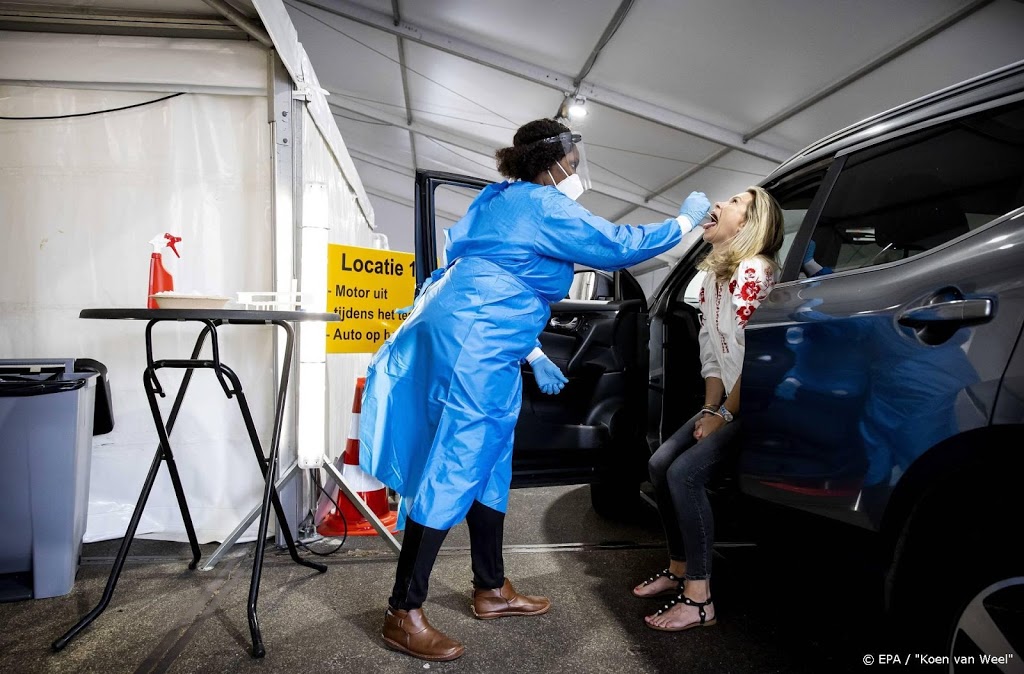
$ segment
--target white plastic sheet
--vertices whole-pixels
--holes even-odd
[[[116,425],[113,433],[95,438],[87,542],[122,536],[158,442],[142,386],[144,322],[83,320],[76,317],[83,307],[145,307],[151,237],[170,231],[182,237],[175,290],[224,294],[271,287],[270,151],[266,97],[187,94],[163,102],[114,113],[62,120],[0,121],[0,227],[4,235],[0,273],[0,353],[4,357],[92,357],[108,365]],[[222,540],[260,499],[262,481],[235,402],[226,398],[210,371],[197,373],[170,439],[200,542]],[[269,439],[272,416],[273,358],[271,327],[229,326],[222,329],[222,356],[241,378],[262,439]],[[0,116],[47,116],[108,109],[160,97],[162,93],[0,86]],[[166,470],[163,466],[138,532],[143,537],[185,541],[184,530]],[[162,324],[154,341],[159,357],[185,357],[194,341],[195,326]],[[163,370],[159,376],[167,391],[175,391],[181,373]],[[160,403],[166,415],[173,399],[170,394]]]

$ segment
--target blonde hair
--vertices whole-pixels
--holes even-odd
[[[744,190],[753,197],[746,210],[744,227],[726,245],[714,250],[698,264],[698,268],[713,274],[720,281],[726,281],[730,279],[741,262],[756,256],[760,256],[769,262],[774,268],[778,268],[777,254],[783,243],[783,213],[776,200],[761,187],[752,186]]]

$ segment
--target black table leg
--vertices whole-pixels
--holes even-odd
[[[173,428],[192,374],[192,369],[187,370],[177,394],[165,429],[155,397],[160,390],[152,367],[147,367],[143,376],[146,393],[157,425],[160,444],[156,452],[117,555],[100,602],[66,633],[52,643],[52,648],[59,652],[79,633],[103,612],[111,599],[153,485],[157,476],[161,462],[166,458],[171,471],[176,493],[189,536],[194,558],[188,567],[195,570],[199,557],[199,548],[180,483],[170,450],[168,438]],[[204,342],[212,330],[206,326],[198,337],[191,359],[198,358]],[[150,333],[147,328],[147,352],[151,354]]]
[[[263,454],[262,448],[253,419],[238,377],[228,366],[221,364],[221,370],[232,383],[239,407],[264,479],[274,481],[269,464]],[[271,502],[282,528],[281,532],[284,537],[292,559],[298,564],[312,568],[322,573],[328,569],[326,565],[305,559],[300,556],[286,518],[276,487],[272,491]]]
[[[189,541],[193,557],[189,565],[190,570],[196,569],[201,553],[181,482],[174,458],[170,448],[169,435],[164,426],[155,395],[147,386],[147,395],[160,439],[164,459],[166,463]],[[186,378],[189,378],[193,370],[186,370]],[[147,368],[147,373],[152,377],[153,370]],[[183,387],[188,383],[183,381]]]
[[[293,558],[298,562],[324,572],[327,567],[299,559],[285,518],[274,488],[274,476],[271,469],[277,464],[292,357],[294,338],[294,330],[288,322],[274,320],[272,323],[282,328],[286,335],[286,344],[277,396],[274,422],[269,455],[264,466],[261,453],[258,459],[265,476],[265,485],[255,552],[248,604],[248,618],[253,645],[252,656],[259,659],[266,654],[260,631],[256,607],[264,557],[263,543],[267,534],[270,504],[273,498],[280,523],[287,530],[285,535]],[[252,423],[249,417],[246,424]]]

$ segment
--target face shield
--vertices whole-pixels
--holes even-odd
[[[592,185],[589,173],[589,168],[585,158],[585,154],[581,135],[570,132],[563,132],[556,136],[545,138],[540,142],[549,143],[556,143],[560,145],[564,153],[565,159],[563,163],[568,165],[579,178],[585,190],[590,190]]]

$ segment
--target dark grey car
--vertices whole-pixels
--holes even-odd
[[[1021,343],[1024,296],[1024,63],[1018,63],[880,114],[822,140],[787,161],[762,183],[779,201],[785,212],[787,233],[781,281],[748,323],[742,388],[744,436],[736,477],[744,494],[875,530],[887,573],[886,600],[895,613],[907,615],[928,644],[942,641],[960,653],[1024,653],[1021,617],[1024,559],[1017,553],[1022,511],[1020,491],[1024,472],[1024,355]],[[652,383],[660,418],[650,440],[668,437],[703,401],[695,347],[696,309],[686,290],[700,281],[693,264],[703,253],[695,249],[666,279],[651,309],[653,341],[667,346],[652,350]]]

